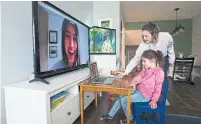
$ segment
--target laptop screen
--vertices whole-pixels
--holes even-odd
[[[94,63],[90,63],[89,67],[90,65],[89,69],[90,68],[91,77],[92,79],[99,75],[98,70],[97,63],[95,61]]]

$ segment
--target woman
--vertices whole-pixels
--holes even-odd
[[[76,24],[66,19],[64,19],[62,26],[62,51],[63,59],[57,62],[53,67],[53,69],[56,69],[68,67],[73,67],[79,64],[78,51],[78,29]]]
[[[168,68],[169,65],[169,69],[168,76],[172,76],[173,72],[173,67],[175,59],[175,55],[173,43],[173,39],[171,35],[167,32],[159,32],[159,28],[153,23],[149,22],[149,23],[144,25],[142,28],[142,40],[143,40],[140,44],[136,51],[136,54],[129,63],[126,68],[125,72],[119,72],[121,76],[122,75],[128,75],[132,70],[140,61],[142,53],[146,50],[151,49],[157,51],[157,50],[162,51],[163,54],[165,58],[165,76],[167,76],[167,72]]]
[[[72,67],[78,64],[77,62],[78,60],[78,29],[76,24],[66,19],[65,18],[63,23],[62,30],[62,49],[63,57],[63,61],[67,67]]]

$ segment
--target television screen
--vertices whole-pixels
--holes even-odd
[[[85,67],[87,67],[90,58],[89,53],[89,27],[68,14],[53,5],[48,2],[33,2],[33,24],[34,42],[35,46],[34,50],[35,66],[35,77],[44,78],[70,71]]]
[[[116,54],[116,30],[114,29],[104,28],[95,26],[90,29],[90,53],[93,54]]]

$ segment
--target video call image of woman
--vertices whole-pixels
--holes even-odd
[[[59,61],[54,65],[52,69],[58,69],[67,67],[71,67],[75,66],[79,64],[78,61],[79,63],[78,54],[78,41],[79,37],[78,32],[78,28],[76,24],[66,19],[64,19],[62,26],[62,47],[61,45],[62,49],[62,55],[63,59]]]

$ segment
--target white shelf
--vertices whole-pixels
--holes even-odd
[[[50,112],[52,113],[56,112],[58,109],[70,101],[78,95],[80,94],[70,94],[69,92],[69,94],[65,96],[64,101],[53,110]]]
[[[75,85],[65,90],[66,92],[67,90],[67,93],[65,97],[64,98],[63,102],[58,105],[55,109],[50,112],[54,112],[55,111],[62,106],[70,101],[78,95],[79,95],[78,87],[80,86],[77,85]]]
[[[41,91],[42,92],[49,93],[57,91],[59,89],[70,86],[75,83],[80,82],[85,78],[89,76],[90,74],[89,68],[86,68],[78,70],[68,73],[67,73],[60,75],[45,79],[46,80],[51,83],[49,85],[42,83],[39,81],[34,82],[30,83],[29,84],[29,80],[27,80],[11,84],[4,86],[5,88],[8,87],[21,88],[25,89]]]
[[[88,78],[89,78],[90,73],[88,68],[84,68],[77,71],[72,72],[57,76],[48,79],[50,83],[49,85],[44,84],[40,82],[35,82],[29,83],[29,80],[22,81],[4,86],[5,94],[5,101],[7,117],[7,123],[10,124],[59,124],[71,124],[79,117],[80,113],[79,106],[80,106],[79,101],[79,84]],[[50,98],[55,95],[63,91],[67,91],[68,93],[65,97],[62,103],[59,104],[56,108],[51,111],[51,107]],[[88,105],[84,106],[87,107],[94,98],[89,96],[89,100],[84,102]],[[65,114],[69,112],[73,113],[71,115]]]

